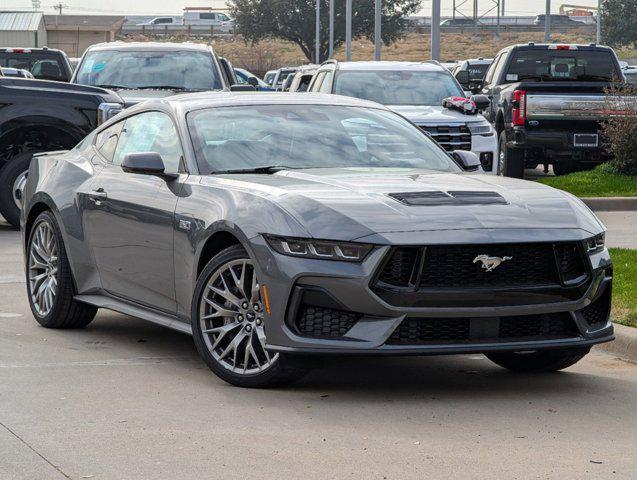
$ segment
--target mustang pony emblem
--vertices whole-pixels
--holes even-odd
[[[489,272],[493,270],[506,260],[510,260],[513,258],[509,256],[499,257],[492,257],[485,254],[481,254],[476,257],[473,261],[474,264],[479,261],[482,263],[482,268]]]

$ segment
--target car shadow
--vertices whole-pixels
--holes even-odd
[[[560,397],[580,394],[584,392],[603,395],[616,382],[612,378],[571,369],[562,372],[533,374],[513,373],[497,366],[481,354],[466,355],[391,357],[325,357],[316,359],[315,367],[302,379],[291,385],[271,390],[263,390],[256,397],[284,394],[293,396],[315,396],[320,399],[338,397],[342,402],[358,401],[373,402],[435,400],[440,398],[479,401],[506,398],[511,401],[526,401],[530,399]],[[72,332],[76,340],[90,348],[111,345],[117,349],[125,348],[127,354],[135,357],[164,359],[179,362],[192,383],[192,388],[233,388],[213,375],[198,356],[191,337],[122,314],[103,312],[86,330]]]

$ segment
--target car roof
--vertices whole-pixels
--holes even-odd
[[[125,42],[118,41],[114,42],[106,42],[93,45],[87,49],[92,51],[101,50],[123,50],[138,51],[142,50],[151,51],[167,51],[184,50],[205,52],[209,52],[211,48],[207,45],[187,42],[175,43],[177,42]]]
[[[340,62],[337,64],[339,70],[359,70],[363,71],[390,70],[405,70],[446,71],[442,65],[432,62],[419,62],[397,61],[355,61],[353,62]]]
[[[126,110],[127,111],[146,110],[151,109],[155,106],[168,105],[173,109],[185,113],[196,110],[218,107],[246,106],[257,105],[322,105],[364,107],[389,110],[385,107],[377,103],[356,98],[331,94],[308,93],[270,92],[201,92],[199,93],[183,94],[156,100],[150,100]]]
[[[476,65],[484,64],[488,64],[492,63],[493,59],[491,58],[475,58],[473,59],[466,59],[465,61],[470,64],[478,64]]]

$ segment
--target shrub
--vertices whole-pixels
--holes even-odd
[[[607,141],[607,148],[612,157],[611,167],[619,173],[630,175],[637,175],[637,89],[634,85],[615,83],[606,90],[605,109],[605,117],[602,122],[602,132]]]

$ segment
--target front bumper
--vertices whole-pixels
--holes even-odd
[[[270,309],[266,324],[267,348],[276,351],[305,354],[406,355],[450,354],[476,352],[517,351],[588,346],[613,340],[613,328],[607,314],[602,322],[590,325],[582,313],[586,307],[607,296],[609,303],[612,286],[612,267],[608,251],[604,250],[591,256],[590,281],[579,298],[548,303],[494,305],[492,300],[488,306],[477,305],[463,306],[462,297],[458,298],[458,306],[432,307],[409,307],[390,305],[369,287],[391,247],[381,246],[374,249],[362,263],[353,263],[293,258],[273,252],[261,236],[251,239],[251,247],[257,259],[259,278],[267,287]],[[539,315],[556,315],[573,326],[567,335],[502,339],[490,334],[493,325],[518,316],[524,320]],[[406,322],[429,322],[444,328],[464,322],[470,331],[469,337],[462,340],[444,339],[403,344],[392,341],[401,326]],[[303,301],[319,308],[333,309],[355,314],[353,318],[346,314],[331,328],[341,331],[339,335],[316,326],[314,333],[301,332],[295,322]]]

